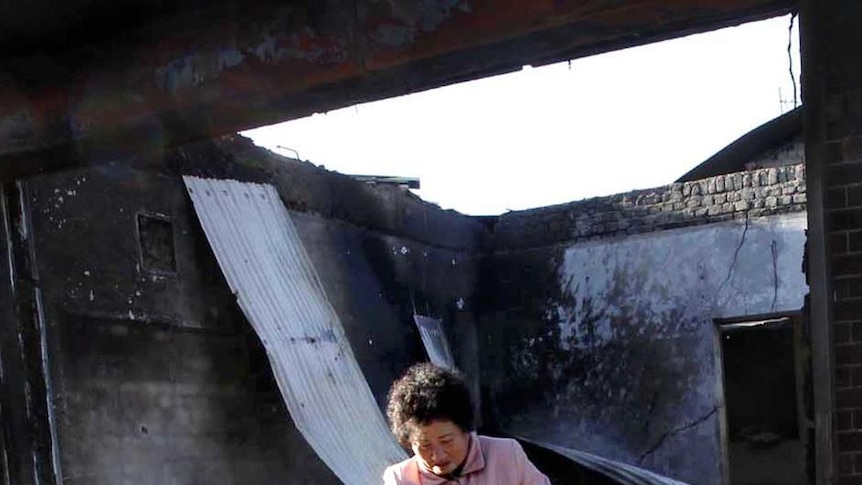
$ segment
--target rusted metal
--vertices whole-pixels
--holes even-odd
[[[330,0],[276,4],[264,1],[243,3],[232,0],[207,6],[192,6],[142,20],[136,28],[116,33],[106,27],[106,38],[91,34],[70,38],[65,49],[49,43],[50,50],[18,54],[3,61],[0,84],[0,157],[58,146],[73,146],[86,164],[129,156],[136,151],[122,148],[130,144],[158,153],[166,147],[370,100],[389,97],[534,65],[564,60],[780,14],[794,7],[793,0],[543,0],[528,2],[480,0],[402,0],[387,2],[368,0]],[[59,30],[77,32],[74,24]]]

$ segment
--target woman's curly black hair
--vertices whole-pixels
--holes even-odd
[[[472,431],[474,426],[474,411],[469,391],[463,376],[458,372],[439,367],[429,363],[421,363],[412,366],[398,379],[393,384],[388,395],[387,414],[393,434],[404,447],[409,448],[411,444],[411,437],[416,428],[436,420],[450,420],[466,432]]]

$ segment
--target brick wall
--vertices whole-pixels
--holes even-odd
[[[494,250],[518,249],[554,244],[560,242],[574,242],[717,222],[737,218],[758,217],[806,210],[805,171],[802,163],[717,176],[697,181],[674,184],[524,211],[511,212],[501,215],[495,227]]]
[[[827,154],[829,166],[826,170],[827,182],[825,209],[829,248],[828,256],[831,267],[831,283],[834,300],[832,307],[832,329],[834,366],[835,404],[834,424],[836,436],[839,484],[862,484],[862,136],[862,126],[848,127],[853,112],[862,108],[862,91],[853,90],[845,93],[832,94],[829,101],[838,108],[828,118],[831,122],[828,129]]]
[[[803,95],[806,107],[805,118],[806,157],[810,177],[809,252],[808,276],[811,288],[810,318],[814,356],[815,406],[817,411],[818,483],[862,484],[862,64],[857,56],[862,44],[862,4],[856,0],[837,0],[829,2],[806,0],[801,3],[803,70]],[[818,389],[817,380],[824,384]]]

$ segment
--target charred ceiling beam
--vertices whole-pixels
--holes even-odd
[[[130,157],[158,159],[167,147],[376,99],[385,98],[519,69],[522,65],[541,65],[783,14],[796,6],[793,0],[541,0],[517,2],[492,0],[335,0],[280,2],[227,0],[220,3],[180,2],[181,8],[142,10],[139,0],[123,0],[113,5],[135,11],[142,20],[117,27],[98,20],[107,2],[89,0],[87,6],[64,21],[14,31],[15,37],[0,35],[0,129],[0,176],[7,178],[70,164],[96,163]],[[49,1],[37,0],[23,14],[51,13]],[[52,34],[67,36],[60,44]],[[63,161],[62,152],[76,155]]]

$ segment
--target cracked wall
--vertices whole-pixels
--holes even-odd
[[[801,310],[807,288],[801,268],[806,213],[796,212],[762,217],[746,217],[722,222],[614,238],[497,252],[486,263],[485,281],[495,281],[484,297],[493,310],[483,314],[480,330],[486,410],[493,425],[504,430],[642,466],[675,478],[699,484],[721,483],[722,472],[720,368],[716,360],[718,341],[713,319]]]

